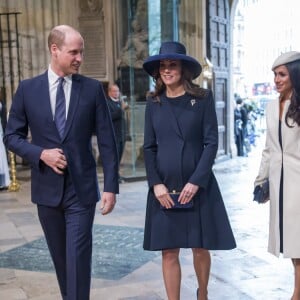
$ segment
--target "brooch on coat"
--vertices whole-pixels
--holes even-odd
[[[191,101],[191,105],[193,106],[196,102],[196,100],[194,99],[189,100]]]

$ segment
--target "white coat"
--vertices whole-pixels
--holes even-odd
[[[268,251],[274,255],[279,256],[280,252],[279,210],[279,198],[281,171],[283,167],[283,256],[289,258],[300,258],[300,127],[289,119],[289,123],[294,126],[290,129],[285,122],[285,116],[291,100],[286,101],[284,106],[281,126],[282,144],[282,149],[279,140],[279,99],[268,102],[266,112],[266,123],[267,127],[266,138],[266,145],[263,151],[259,172],[255,182],[255,186],[261,183],[264,179],[269,178],[270,186],[270,210],[269,233]]]

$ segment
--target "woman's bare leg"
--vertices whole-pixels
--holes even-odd
[[[163,276],[166,290],[168,298],[168,300],[178,300],[180,299],[180,295],[181,273],[181,269],[179,259],[179,255],[180,249],[168,249],[166,250],[162,250],[162,262]]]
[[[292,259],[292,264],[293,262],[295,276],[294,289],[293,295],[291,299],[292,300],[300,300],[300,259],[296,258],[298,259]]]
[[[211,263],[211,259],[209,251],[205,249],[201,248],[193,248],[193,250],[194,267],[198,282],[199,289],[198,300],[207,300],[208,290],[208,284],[210,272]]]

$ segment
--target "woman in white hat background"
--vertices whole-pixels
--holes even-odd
[[[292,300],[300,300],[300,197],[300,118],[300,52],[291,51],[282,54],[274,62],[272,68],[276,88],[279,95],[278,99],[269,103],[266,109],[266,124],[267,128],[265,149],[263,151],[259,172],[254,184],[256,187],[269,178],[270,194],[270,210],[269,233],[268,251],[277,256],[281,254],[286,258],[291,258],[294,267],[295,275],[295,285],[293,293]]]
[[[185,46],[179,42],[163,42],[158,55],[150,56],[143,64],[144,70],[153,78],[155,85],[154,91],[148,93],[145,116],[144,149],[145,164],[149,189],[147,201],[144,240],[144,250],[161,251],[163,276],[167,295],[169,300],[180,300],[181,271],[179,259],[180,248],[191,248],[193,253],[194,267],[197,279],[197,299],[206,300],[208,296],[208,285],[211,263],[209,250],[228,250],[236,247],[235,241],[218,184],[212,170],[218,147],[218,130],[214,99],[211,91],[200,87],[191,81],[200,75],[202,68],[198,61],[186,54]]]

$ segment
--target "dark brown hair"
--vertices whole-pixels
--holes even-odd
[[[184,61],[182,61],[182,75],[181,80],[185,91],[189,94],[195,97],[200,98],[207,96],[208,92],[209,91],[192,82],[193,78],[193,74],[192,74],[184,63]],[[159,68],[158,68],[154,71],[153,76],[153,80],[155,83],[155,87],[154,91],[151,91],[147,93],[147,97],[150,97],[154,99],[159,102],[159,97],[166,89],[166,87],[161,78],[159,72]]]
[[[285,122],[288,127],[293,127],[292,125],[288,123],[288,119],[292,119],[299,127],[300,125],[300,60],[295,61],[290,63],[287,63],[286,66],[288,70],[290,79],[291,80],[292,88],[291,102],[288,108],[288,110],[285,117]]]

